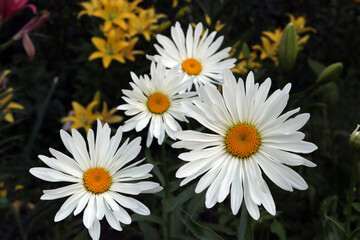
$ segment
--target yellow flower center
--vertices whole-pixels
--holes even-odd
[[[201,63],[197,60],[192,58],[191,58],[184,60],[182,63],[182,67],[183,71],[189,74],[190,75],[197,75],[201,72],[202,68],[202,67]]]
[[[111,8],[107,10],[105,15],[108,20],[109,21],[111,22],[116,20],[117,19],[119,14],[117,10],[112,8]]]
[[[226,148],[227,152],[238,158],[245,159],[249,157],[253,154],[257,152],[261,143],[261,137],[257,131],[252,125],[240,123],[230,128],[227,133],[225,139]]]
[[[113,46],[111,45],[113,44],[107,43],[105,47],[105,55],[110,56],[110,57],[114,55],[115,55]]]
[[[91,168],[86,171],[83,176],[84,185],[87,190],[87,191],[91,192],[95,194],[100,194],[108,190],[112,182],[111,176],[110,176],[109,172],[104,169],[104,168],[97,167],[95,168]]]
[[[170,104],[169,100],[167,96],[161,93],[153,93],[148,99],[147,105],[149,110],[153,113],[157,114],[161,114],[167,110]]]

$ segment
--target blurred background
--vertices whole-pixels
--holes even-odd
[[[312,116],[303,129],[307,140],[316,144],[319,149],[306,157],[318,165],[314,168],[298,167],[292,168],[302,175],[310,187],[304,191],[285,192],[267,180],[277,207],[277,215],[272,216],[262,209],[259,222],[231,215],[229,198],[209,210],[204,207],[204,193],[195,195],[193,182],[181,188],[174,172],[183,164],[177,157],[180,151],[171,148],[172,140],[167,140],[167,156],[170,168],[168,175],[171,181],[171,197],[165,201],[160,193],[150,197],[138,197],[152,210],[152,215],[147,217],[132,215],[133,223],[120,232],[115,231],[103,220],[101,238],[106,239],[164,239],[161,229],[163,224],[162,213],[163,205],[171,216],[171,239],[354,239],[360,239],[360,214],[359,169],[357,152],[349,144],[350,135],[360,121],[360,0],[302,0],[296,1],[276,0],[214,1],[188,0],[130,2],[135,5],[133,14],[138,22],[127,20],[117,29],[106,23],[106,14],[95,13],[97,1],[61,0],[30,0],[25,7],[7,20],[1,5],[6,0],[0,0],[0,72],[1,85],[0,100],[1,119],[0,126],[0,239],[90,239],[82,221],[82,216],[71,216],[60,222],[54,223],[54,216],[64,200],[41,201],[42,190],[62,186],[36,179],[29,174],[29,168],[44,165],[36,156],[40,154],[49,155],[48,147],[66,152],[59,135],[59,129],[78,128],[85,135],[87,126],[95,126],[94,119],[100,118],[116,129],[127,119],[123,112],[113,109],[123,103],[121,89],[130,89],[130,70],[137,75],[149,74],[150,62],[145,56],[157,54],[154,46],[157,33],[170,37],[170,28],[179,20],[185,32],[188,25],[202,22],[205,27],[225,37],[222,47],[232,47],[231,56],[238,59],[236,68],[232,69],[236,77],[245,77],[250,70],[254,71],[256,81],[262,82],[269,76],[272,80],[272,92],[288,83],[292,83],[291,96],[287,109],[301,108],[301,112],[309,112]],[[279,62],[279,44],[285,28],[290,21],[295,25],[297,36],[297,55],[292,66]],[[155,164],[154,179],[161,182],[163,175],[160,164],[160,146],[154,144],[146,150],[145,143],[139,157]],[[117,52],[119,58],[113,58],[110,64],[101,57],[101,44],[119,44],[124,42],[124,47]],[[251,233],[245,233],[243,238],[238,226],[241,219],[251,225]],[[144,131],[126,133],[130,137],[147,136]],[[197,121],[191,120],[184,128],[199,128]]]

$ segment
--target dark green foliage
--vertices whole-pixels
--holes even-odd
[[[287,24],[288,20],[287,13],[306,17],[306,25],[314,27],[317,31],[299,53],[291,72],[284,73],[270,61],[264,60],[261,69],[255,73],[255,79],[261,83],[267,76],[273,80],[272,91],[290,82],[292,86],[288,109],[301,107],[301,112],[309,112],[312,116],[302,131],[306,133],[306,140],[314,142],[320,149],[305,157],[317,164],[317,168],[294,167],[307,182],[310,187],[305,191],[284,192],[264,176],[276,203],[277,213],[274,217],[261,208],[261,218],[256,222],[241,209],[235,217],[231,213],[229,196],[224,202],[210,209],[205,209],[205,192],[198,194],[194,193],[195,181],[179,188],[180,180],[175,178],[175,171],[184,164],[177,156],[182,151],[171,148],[172,140],[165,143],[167,166],[165,173],[160,148],[155,141],[151,147],[145,150],[146,131],[126,133],[126,137],[142,136],[143,149],[139,157],[155,165],[152,171],[154,181],[160,182],[163,187],[168,182],[168,197],[163,191],[154,195],[137,196],[152,212],[150,216],[132,215],[133,224],[123,226],[123,232],[112,231],[106,221],[102,221],[101,239],[171,239],[175,240],[202,239],[288,239],[292,240],[311,239],[360,239],[360,187],[358,177],[354,189],[350,189],[353,152],[348,143],[349,136],[360,121],[360,46],[360,3],[350,0],[314,1],[306,0],[292,1],[284,0],[226,1],[194,0],[190,3],[180,0],[178,8],[171,8],[171,1],[160,0],[141,3],[144,7],[154,6],[158,13],[165,13],[172,24],[179,20],[184,29],[191,22],[205,22],[204,12],[212,18],[211,31],[218,19],[227,25],[218,33],[225,36],[223,47],[231,46],[240,40],[250,46],[260,44],[261,31],[272,31]],[[108,101],[109,109],[123,103],[121,89],[130,89],[130,70],[140,75],[149,73],[150,61],[143,55],[136,55],[136,62],[127,61],[125,65],[114,61],[108,69],[104,69],[100,60],[88,61],[88,57],[95,49],[91,42],[91,36],[101,36],[98,19],[85,16],[78,19],[77,15],[81,8],[79,0],[30,0],[38,9],[51,12],[50,19],[30,36],[36,48],[35,60],[29,62],[20,40],[0,53],[0,70],[11,69],[8,85],[15,88],[14,101],[21,103],[26,110],[14,112],[16,121],[12,124],[0,121],[0,180],[7,191],[6,198],[0,196],[0,239],[69,239],[84,240],[90,238],[82,222],[82,215],[69,217],[57,224],[52,220],[64,200],[40,201],[42,190],[60,186],[36,179],[27,172],[32,166],[43,166],[37,155],[49,155],[48,147],[66,152],[59,135],[62,124],[59,120],[69,113],[73,99],[86,106],[91,101],[96,91],[100,91],[102,100]],[[25,10],[0,29],[0,44],[5,43],[33,16],[29,10]],[[315,85],[316,80],[325,67],[336,62],[342,62],[343,69],[339,77],[323,85]],[[149,43],[141,36],[136,48],[150,55],[155,54],[154,37]],[[349,191],[353,191],[352,213],[349,226],[352,233],[347,232]],[[174,17],[179,10],[186,6],[189,10],[179,19]],[[188,126],[183,125],[183,129],[201,127],[192,119]],[[24,185],[23,189],[15,191],[15,185]],[[162,34],[169,36],[171,31],[166,28]],[[13,204],[20,201],[20,207],[18,211]],[[55,76],[59,79],[56,85],[53,81]]]

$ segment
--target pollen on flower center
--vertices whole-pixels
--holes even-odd
[[[148,99],[147,105],[149,110],[153,113],[157,114],[161,114],[167,110],[170,104],[169,100],[167,96],[161,93],[153,93]]]
[[[97,167],[95,168],[91,168],[86,171],[83,176],[83,179],[84,185],[87,190],[87,191],[91,192],[95,194],[99,194],[104,192],[108,190],[112,182],[111,176],[110,176],[109,172],[104,169],[104,168]]]
[[[259,147],[261,143],[261,138],[256,128],[248,124],[240,123],[230,128],[227,133],[225,139],[225,143],[227,152],[239,158],[244,159],[248,158],[253,154],[257,152]]]
[[[189,74],[190,75],[197,75],[201,72],[202,68],[202,67],[201,63],[197,60],[193,58],[188,58],[182,62],[182,67],[183,71]]]

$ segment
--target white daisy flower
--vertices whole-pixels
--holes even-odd
[[[184,112],[180,103],[184,101],[190,101],[192,96],[196,96],[196,92],[179,92],[185,89],[188,82],[179,83],[182,76],[178,74],[179,66],[176,66],[168,71],[161,63],[156,64],[152,61],[151,68],[151,76],[146,75],[138,77],[131,71],[131,76],[134,82],[129,82],[134,90],[121,90],[125,96],[123,98],[128,104],[119,105],[117,109],[124,110],[126,115],[130,116],[134,116],[125,122],[124,127],[124,131],[129,131],[134,129],[138,132],[144,129],[150,123],[146,144],[148,148],[152,144],[153,137],[157,138],[159,146],[164,141],[165,133],[174,140],[175,138],[174,133],[183,130],[177,121],[187,121]]]
[[[194,31],[190,24],[185,37],[184,33],[181,28],[180,23],[176,22],[175,27],[171,27],[171,39],[158,33],[157,35],[157,39],[161,46],[155,44],[154,46],[160,55],[147,56],[157,62],[162,62],[166,67],[170,68],[177,65],[181,65],[180,71],[186,73],[185,76],[184,81],[192,78],[196,88],[200,83],[204,84],[208,83],[217,84],[221,84],[223,80],[223,73],[225,69],[229,69],[235,66],[236,58],[226,59],[229,55],[231,47],[229,47],[217,52],[223,41],[224,37],[220,36],[214,41],[217,32],[215,31],[208,35],[208,31],[207,28],[202,36],[203,28],[202,22],[197,25]]]
[[[128,165],[138,154],[141,148],[140,144],[141,138],[139,137],[130,142],[128,138],[119,148],[120,142],[122,138],[122,127],[119,128],[114,136],[110,139],[111,128],[106,124],[102,127],[98,119],[96,138],[95,142],[93,129],[89,130],[87,135],[88,147],[82,136],[76,129],[72,129],[72,136],[61,129],[60,134],[61,138],[66,148],[74,157],[70,157],[52,148],[49,149],[53,157],[47,157],[39,154],[39,158],[50,168],[42,167],[35,167],[30,169],[30,173],[40,179],[51,182],[60,182],[65,181],[73,184],[63,187],[43,191],[42,200],[51,200],[70,196],[63,204],[55,216],[55,222],[61,221],[73,212],[75,216],[84,210],[83,221],[86,228],[88,228],[90,236],[94,239],[100,239],[100,221],[104,216],[112,228],[121,231],[122,229],[120,222],[124,224],[130,224],[131,220],[130,216],[124,208],[128,208],[137,213],[143,215],[149,215],[150,211],[144,204],[133,198],[125,195],[137,195],[141,193],[154,193],[162,190],[162,187],[157,183],[149,181],[138,181],[151,177],[149,173],[154,165],[148,164],[139,165],[144,159]]]
[[[312,168],[316,165],[296,153],[310,153],[318,148],[312,143],[303,141],[305,134],[298,131],[308,120],[311,114],[305,113],[289,118],[299,111],[299,108],[281,114],[287,104],[291,84],[286,85],[283,90],[277,90],[267,98],[271,83],[269,77],[260,85],[254,82],[253,72],[248,74],[245,86],[243,80],[236,81],[229,69],[224,74],[223,95],[214,86],[208,85],[199,87],[199,99],[194,100],[192,105],[188,103],[182,104],[189,115],[214,133],[205,133],[194,131],[181,131],[174,135],[181,140],[173,144],[173,148],[185,148],[191,151],[178,155],[180,159],[188,162],[177,171],[176,177],[185,179],[180,183],[183,185],[202,175],[194,192],[199,193],[207,188],[205,206],[210,209],[218,202],[223,202],[230,192],[231,198],[231,208],[234,215],[238,213],[243,197],[248,211],[254,219],[258,219],[260,215],[258,206],[262,205],[272,216],[276,213],[274,201],[267,185],[262,176],[264,172],[276,185],[285,190],[293,192],[293,188],[303,190],[308,187],[303,178],[288,166],[304,165]]]

